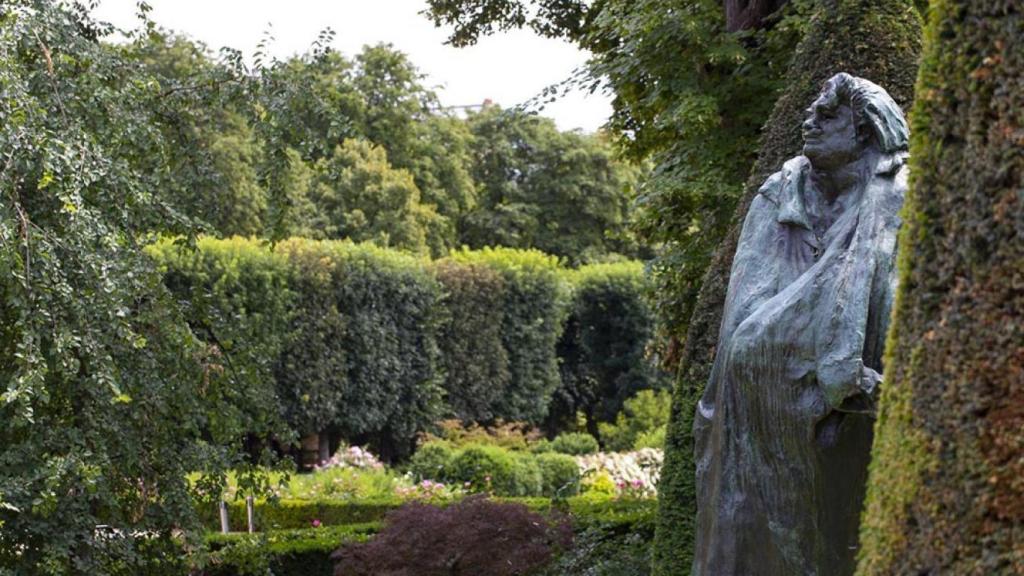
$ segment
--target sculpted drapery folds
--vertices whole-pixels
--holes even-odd
[[[864,79],[841,73],[828,80],[804,124],[804,154],[790,160],[764,183],[748,212],[733,264],[714,366],[695,418],[698,510],[694,574],[701,576],[747,576],[840,575],[853,573],[858,523],[871,444],[874,403],[882,372],[881,356],[895,283],[894,262],[898,216],[906,187],[907,126],[902,111],[883,89]]]

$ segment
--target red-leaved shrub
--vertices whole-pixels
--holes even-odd
[[[386,516],[384,529],[371,541],[344,546],[333,554],[336,576],[524,576],[548,563],[557,549],[567,548],[572,543],[572,531],[567,518],[548,519],[520,504],[494,502],[483,496],[475,496],[444,508],[420,503],[408,503]]]

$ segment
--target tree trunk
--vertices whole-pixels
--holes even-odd
[[[920,18],[912,0],[823,0],[806,37],[795,53],[786,89],[777,102],[765,128],[760,151],[734,219],[734,226],[716,253],[706,275],[690,322],[679,369],[666,441],[666,454],[659,491],[659,509],[653,553],[655,576],[676,576],[690,573],[696,511],[692,428],[694,411],[709,376],[717,344],[719,326],[740,226],[751,201],[766,177],[779,169],[785,160],[799,154],[802,148],[800,128],[806,109],[817,95],[823,82],[836,73],[843,71],[871,80],[883,87],[905,108],[911,102],[920,42]]]
[[[972,0],[933,2],[913,117],[911,156],[911,190],[904,210],[906,225],[901,237],[900,285],[886,357],[886,370],[862,529],[859,574],[985,575],[1024,574],[1024,205],[1024,133],[1020,114],[1024,107],[1024,19],[1019,1]]]
[[[726,27],[729,32],[762,28],[765,19],[786,4],[788,0],[725,0]]]

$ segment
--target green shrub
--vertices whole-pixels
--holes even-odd
[[[618,415],[614,424],[599,423],[601,438],[606,450],[613,451],[626,451],[646,447],[663,448],[665,431],[667,427],[671,406],[671,393],[666,390],[643,390],[625,402],[623,411]]]
[[[282,499],[275,502],[257,501],[255,505],[255,519],[257,530],[264,531],[309,528],[317,519],[322,526],[338,526],[382,521],[387,512],[401,505],[403,501],[396,498],[376,500],[292,499]],[[234,532],[241,532],[247,530],[245,502],[240,500],[228,503],[230,529]],[[219,531],[220,525],[216,505],[211,505],[200,508],[199,512],[207,529],[211,531]]]
[[[638,434],[633,445],[633,450],[641,450],[645,448],[652,448],[662,450],[664,449],[667,430],[667,425],[663,425],[651,430]]]
[[[487,491],[502,496],[540,496],[543,490],[543,480],[542,470],[535,457],[528,453],[517,453],[496,446],[482,445],[469,445],[457,451],[451,460],[446,474],[442,481],[461,484],[469,483],[471,492]]]
[[[482,445],[471,445],[460,450],[454,455],[447,480],[462,483],[470,483],[473,491],[481,491],[492,490],[497,494],[508,495],[526,495],[515,493],[515,483],[516,463],[511,453],[499,447]]]
[[[552,393],[560,385],[559,364],[556,347],[567,311],[568,287],[559,272],[559,259],[535,250],[519,250],[504,248],[486,248],[478,251],[465,250],[452,253],[451,260],[464,265],[482,265],[499,273],[504,282],[501,324],[502,343],[508,356],[509,384],[495,399],[491,412],[495,417],[510,421],[524,421],[536,424],[541,423],[547,414]]]
[[[408,469],[413,475],[417,482],[427,479],[437,481],[447,481],[454,457],[455,451],[448,442],[434,440],[421,445],[412,456],[409,462]]]
[[[496,409],[511,380],[509,357],[502,338],[505,300],[505,280],[498,272],[482,264],[464,264],[448,259],[435,264],[432,270],[444,289],[443,304],[446,313],[439,332],[439,344],[442,352],[441,361],[445,375],[444,385],[450,414],[462,422],[489,422],[500,416]]]
[[[438,437],[431,434],[424,435],[428,440],[438,438],[448,442],[453,446],[460,447],[472,444],[491,445],[517,451],[522,451],[530,449],[532,445],[542,439],[542,434],[539,430],[524,422],[506,422],[499,420],[492,425],[484,426],[473,423],[466,425],[455,419],[442,421],[438,425]]]
[[[553,451],[563,454],[574,455],[583,455],[595,453],[599,451],[599,446],[597,440],[592,436],[586,433],[565,433],[556,437],[551,443],[551,447]]]
[[[542,495],[549,497],[565,497],[574,496],[579,493],[581,476],[578,465],[573,457],[564,454],[550,453],[540,453],[534,457],[540,468],[543,480],[543,486]]]
[[[224,420],[246,430],[259,431],[266,429],[264,418],[278,402],[273,371],[276,360],[292,337],[290,327],[297,295],[289,286],[286,258],[268,250],[258,241],[236,237],[224,240],[200,238],[196,250],[188,250],[169,239],[148,246],[146,250],[162,274],[166,285],[179,301],[194,335],[205,343],[210,353],[208,370],[212,380],[210,394],[220,394],[227,400]]]
[[[545,427],[549,433],[573,428],[579,412],[584,414],[590,431],[596,434],[596,422],[611,422],[621,410],[625,400],[640,390],[668,388],[670,381],[667,374],[658,368],[654,359],[648,357],[648,350],[654,329],[654,316],[645,297],[645,279],[643,265],[638,262],[620,262],[585,266],[563,274],[572,289],[570,313],[557,347],[561,365],[561,383],[553,395]]]
[[[395,491],[399,484],[399,480],[392,471],[382,468],[371,468],[363,469],[348,467],[337,467],[318,470],[309,474],[298,474],[291,477],[287,490],[288,497],[292,499],[316,499],[327,498],[343,500],[368,500],[372,501],[385,500],[395,496]]]
[[[253,576],[267,574],[269,570],[276,576],[296,576],[319,575],[328,576],[333,573],[333,562],[329,556],[342,544],[364,542],[380,530],[380,522],[330,527],[308,528],[252,534],[209,534],[205,540],[211,550],[210,565],[202,572],[206,576]]]

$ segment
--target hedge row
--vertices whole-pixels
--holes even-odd
[[[623,398],[638,389],[659,386],[665,379],[650,368],[643,352],[650,336],[651,316],[643,301],[642,267],[636,263],[605,264],[570,272],[556,258],[539,252],[507,249],[463,250],[436,262],[371,245],[339,241],[288,240],[273,247],[255,240],[200,238],[196,250],[165,239],[148,248],[186,312],[195,335],[207,343],[212,393],[230,395],[244,424],[276,416],[301,435],[330,431],[350,442],[369,443],[387,460],[402,459],[410,454],[415,436],[446,416],[469,422],[524,421],[540,425],[549,416],[550,429],[574,422],[576,411],[610,419]]]
[[[257,532],[301,531],[313,527],[313,520],[318,520],[322,528],[361,527],[368,529],[383,521],[388,512],[403,505],[406,501],[398,498],[371,501],[359,500],[346,501],[333,498],[318,499],[283,499],[272,502],[259,500],[255,504],[255,519]],[[568,513],[591,521],[609,524],[629,524],[650,516],[656,507],[656,501],[652,499],[597,499],[576,496],[561,500],[554,500],[568,506]],[[213,506],[203,512],[203,520],[213,539],[223,538],[230,540],[246,530],[246,510],[244,501],[239,500],[228,503],[231,534],[215,534],[220,528],[217,512]],[[523,503],[533,511],[548,512],[554,505],[552,499],[547,497],[499,497],[495,500]]]
[[[516,452],[495,445],[472,444],[461,447],[455,447],[444,441],[435,441],[422,445],[410,461],[410,470],[417,481],[430,480],[464,487],[473,492],[487,492],[501,496],[526,497],[532,496],[563,497],[576,496],[580,491],[581,473],[573,456],[550,452],[537,454],[526,451]]]
[[[566,509],[556,510],[569,513],[575,535],[575,546],[557,558],[542,573],[546,575],[571,576],[588,574],[648,575],[649,545],[652,537],[656,503],[652,500],[591,500],[584,498],[569,498]],[[366,540],[378,532],[382,524],[375,522],[278,530],[254,534],[212,534],[206,537],[212,551],[211,565],[200,573],[206,576],[240,576],[244,574],[267,574],[269,569],[275,576],[304,575],[302,576],[331,575],[334,568],[329,556],[342,545]],[[541,498],[499,499],[499,501],[523,503],[531,510],[542,513],[554,512],[551,499]],[[281,506],[298,507],[308,510],[343,506],[336,501],[298,503],[294,501]],[[400,505],[397,501],[392,509]]]

